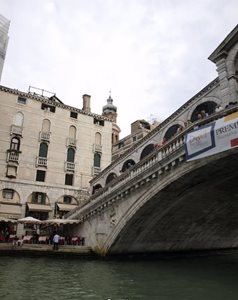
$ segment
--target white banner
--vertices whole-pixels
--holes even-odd
[[[187,161],[198,159],[212,155],[238,146],[238,112],[236,112],[207,125],[203,126],[188,133],[185,137],[186,157]]]

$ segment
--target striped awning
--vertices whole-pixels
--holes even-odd
[[[63,203],[57,203],[58,209],[61,211],[66,211],[68,212],[77,207],[78,205],[67,204]]]
[[[27,204],[29,211],[37,211],[48,212],[52,211],[52,209],[50,205],[37,204],[33,203],[27,203]]]
[[[10,219],[16,219],[20,217],[21,215],[21,206],[16,204],[0,204],[0,217]]]

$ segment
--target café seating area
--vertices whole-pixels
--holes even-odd
[[[8,239],[9,240],[2,240],[2,242],[13,243],[11,244],[20,246],[24,244],[52,244],[52,236],[42,235],[25,235],[20,237],[16,235],[10,235]],[[59,243],[61,245],[67,245],[84,246],[85,242],[85,237],[75,236],[60,236]]]

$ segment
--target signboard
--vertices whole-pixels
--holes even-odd
[[[225,151],[238,146],[238,112],[236,112],[207,125],[203,126],[188,133],[185,137],[186,157],[187,161],[203,158],[220,152]]]

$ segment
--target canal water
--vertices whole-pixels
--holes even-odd
[[[7,300],[49,299],[56,300],[66,299],[73,300],[87,299],[110,300],[152,300],[234,300],[238,300],[238,254],[225,254],[227,255],[212,256],[173,258],[165,258],[161,259],[155,258],[149,260],[135,259],[98,260],[74,259],[55,257],[49,257],[33,258],[0,256],[0,300]]]

